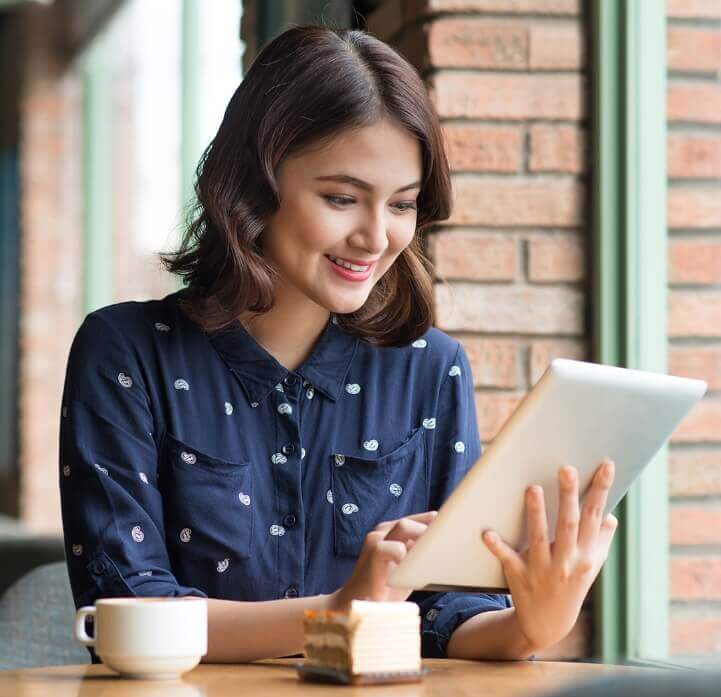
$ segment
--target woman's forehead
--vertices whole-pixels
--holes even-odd
[[[421,179],[422,164],[421,145],[417,138],[404,128],[390,121],[384,120],[368,126],[340,132],[325,140],[299,152],[288,159],[288,166],[294,173],[301,172],[309,179],[334,174],[348,174],[379,187],[395,186],[394,190]]]

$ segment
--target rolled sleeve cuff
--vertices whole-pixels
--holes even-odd
[[[440,596],[433,596],[425,603],[420,603],[421,613],[421,637],[422,657],[427,658],[447,658],[447,646],[451,636],[457,627],[470,618],[480,613],[505,609],[511,606],[508,596],[492,594],[475,594],[447,593]]]
[[[91,602],[100,597],[127,597],[131,596],[150,597],[176,597],[191,596],[208,597],[205,593],[197,588],[180,585],[171,573],[162,569],[158,569],[151,571],[139,572],[131,583],[120,573],[116,565],[108,555],[101,552],[93,557],[86,568],[96,587],[92,593],[94,597]]]

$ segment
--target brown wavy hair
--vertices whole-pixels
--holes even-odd
[[[217,134],[202,155],[196,171],[195,191],[197,200],[189,212],[186,231],[178,251],[159,255],[166,269],[181,276],[185,287],[180,300],[183,311],[207,331],[220,330],[235,321],[243,311],[267,312],[274,303],[273,282],[275,270],[263,257],[262,238],[266,222],[281,204],[275,174],[283,159],[307,146],[331,138],[340,131],[371,125],[386,117],[392,119],[420,140],[423,170],[417,206],[417,234],[371,291],[364,305],[353,313],[335,315],[338,325],[378,345],[404,345],[421,336],[434,322],[432,265],[425,254],[422,234],[451,213],[451,188],[449,170],[438,118],[425,86],[415,69],[388,45],[364,31],[299,25],[282,33],[260,52],[229,102]]]

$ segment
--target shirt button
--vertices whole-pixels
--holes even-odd
[[[284,382],[287,386],[293,386],[297,383],[298,379],[295,375],[291,374],[290,374],[285,377]]]
[[[102,561],[97,561],[93,563],[92,570],[94,574],[99,575],[103,575],[107,572],[108,568],[107,563],[101,560]]]
[[[281,450],[284,455],[292,455],[295,451],[296,449],[294,444],[292,443],[287,443],[282,446]]]
[[[282,522],[283,522],[284,527],[288,528],[292,528],[296,524],[297,520],[295,515],[291,514],[289,514],[284,517]]]
[[[291,586],[285,590],[284,595],[285,598],[297,598],[299,594],[297,588],[293,586]]]
[[[439,612],[436,608],[432,608],[426,613],[425,617],[429,622],[433,622],[436,618],[438,616]]]

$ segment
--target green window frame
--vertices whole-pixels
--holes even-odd
[[[592,175],[593,283],[593,354],[597,362],[665,373],[667,356],[666,103],[666,20],[664,3],[628,2],[621,0],[593,0],[590,16],[592,35],[592,121],[593,169]],[[596,585],[594,596],[594,654],[606,662],[642,663],[649,661],[661,662],[668,657],[669,636],[667,451],[664,447],[617,508],[620,526],[609,558]]]

